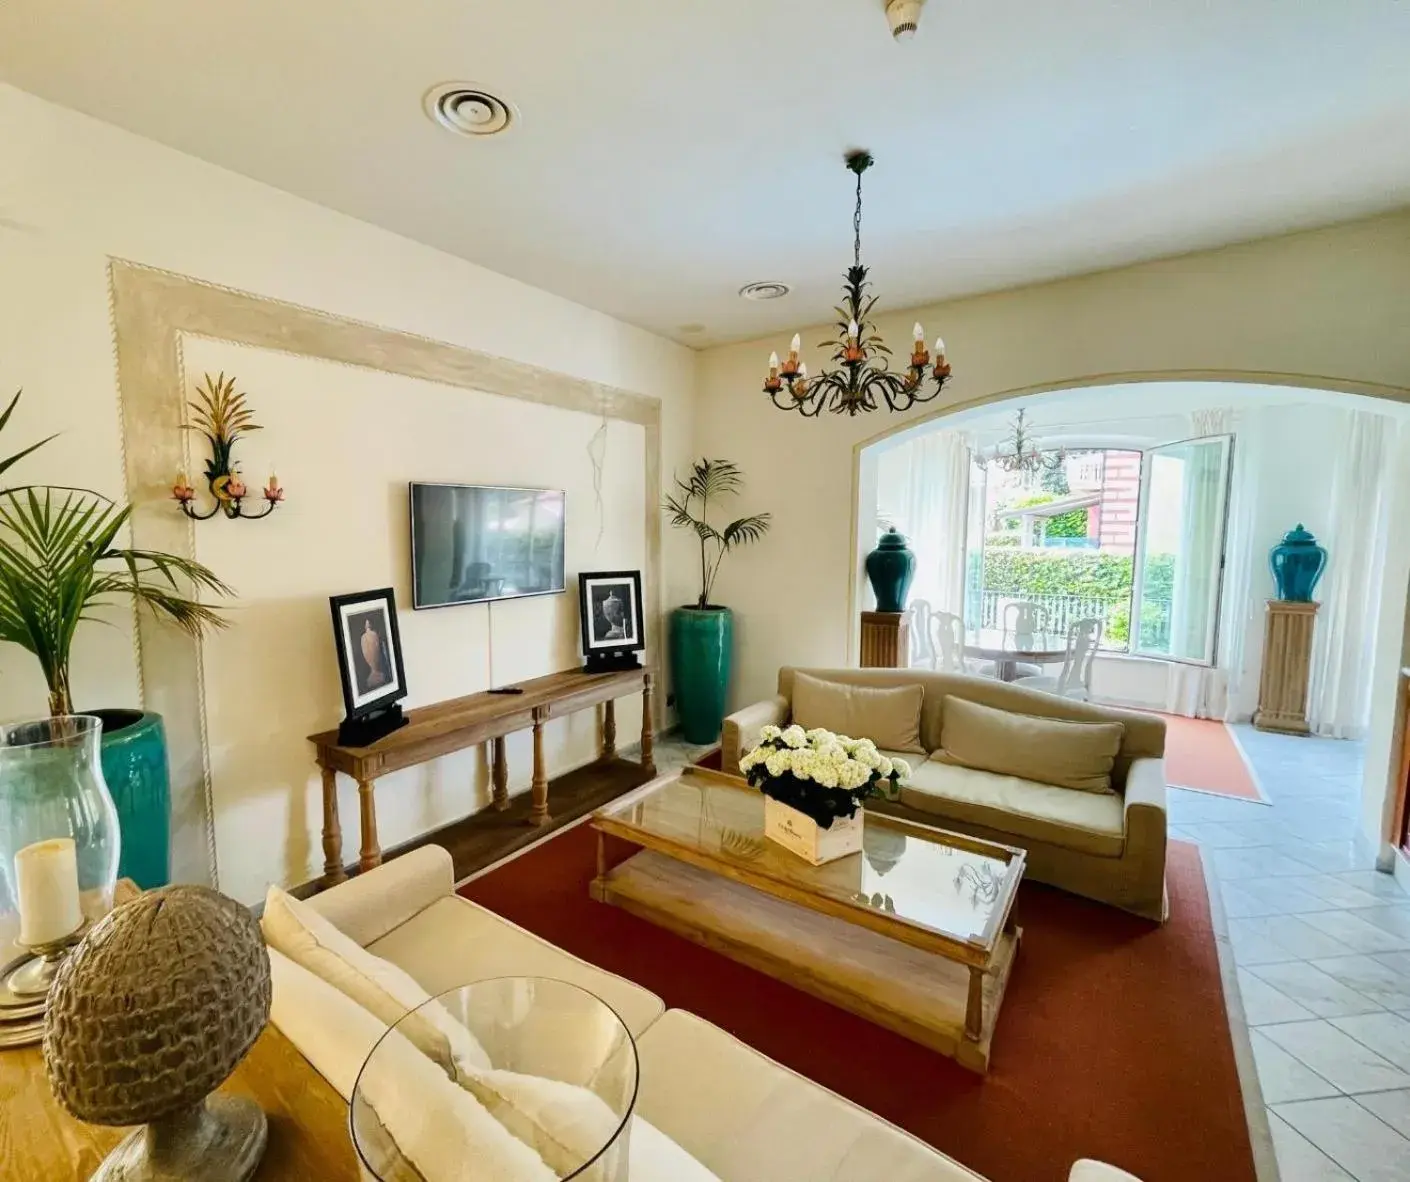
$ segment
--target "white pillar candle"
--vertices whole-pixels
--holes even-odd
[[[19,943],[31,946],[51,943],[72,935],[82,924],[75,841],[70,838],[55,838],[34,843],[19,850],[15,857],[15,871],[20,917]]]

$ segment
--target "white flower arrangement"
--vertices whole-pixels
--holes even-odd
[[[785,728],[770,725],[761,728],[759,744],[741,758],[739,768],[753,786],[810,816],[826,829],[834,817],[852,817],[865,798],[876,794],[894,795],[901,782],[908,780],[911,769],[905,760],[884,756],[870,739],[854,739],[816,727],[806,731],[796,724]]]

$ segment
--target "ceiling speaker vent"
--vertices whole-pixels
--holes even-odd
[[[443,127],[457,134],[475,137],[493,136],[507,130],[518,119],[518,113],[512,104],[473,84],[454,82],[442,84],[431,89],[425,97],[424,106],[428,115]]]
[[[789,285],[778,281],[763,281],[749,284],[739,290],[739,295],[746,299],[756,301],[764,301],[782,298],[790,293],[791,289]]]

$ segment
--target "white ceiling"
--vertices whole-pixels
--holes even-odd
[[[873,150],[863,247],[885,305],[895,308],[1340,220],[1410,203],[1410,2],[1375,0],[929,0],[918,35],[908,45],[891,42],[879,0],[257,0],[213,5],[174,0],[6,0],[0,7],[0,77],[24,89],[643,326],[699,346],[825,320],[850,257],[851,180],[840,160],[849,145]],[[420,102],[429,86],[453,78],[483,83],[519,105],[523,122],[497,140],[462,140],[428,122]],[[745,283],[769,278],[794,284],[793,296],[772,304],[748,304],[734,293]]]

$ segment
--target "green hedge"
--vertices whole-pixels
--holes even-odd
[[[1057,594],[1114,598],[1129,594],[1133,583],[1133,562],[1132,557],[1101,552],[1086,552],[998,549],[985,549],[983,568],[984,590],[1006,594]],[[1169,599],[1173,584],[1174,555],[1150,555],[1146,571],[1146,596],[1155,599]]]

